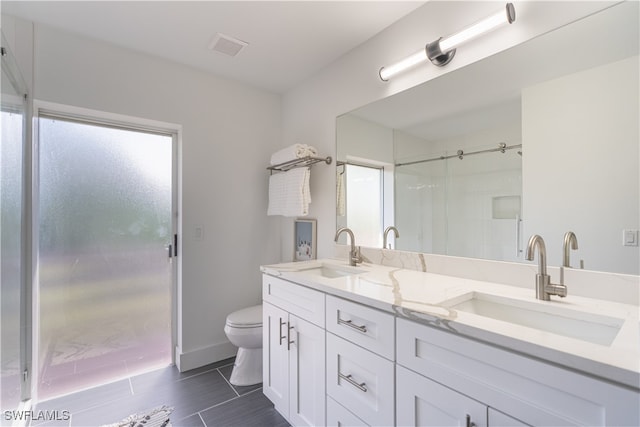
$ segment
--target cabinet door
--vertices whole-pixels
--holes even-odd
[[[289,319],[291,329],[289,333],[290,342],[289,363],[289,390],[290,394],[289,409],[289,421],[296,426],[325,426],[325,331],[317,326],[290,314]]]
[[[396,365],[397,426],[459,426],[474,425],[478,427],[487,427],[487,407],[480,403],[426,378],[399,365]]]
[[[274,404],[276,409],[286,418],[288,418],[289,410],[289,367],[287,345],[287,332],[288,314],[287,312],[268,303],[264,302],[263,305],[263,392]]]

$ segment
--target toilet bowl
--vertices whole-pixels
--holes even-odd
[[[244,386],[262,383],[262,305],[256,305],[232,313],[227,316],[224,330],[230,342],[239,348],[238,349],[232,373],[230,379],[231,384],[239,386]]]

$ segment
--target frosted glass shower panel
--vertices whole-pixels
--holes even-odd
[[[0,197],[1,217],[0,232],[1,238],[0,263],[0,311],[1,315],[0,328],[0,408],[4,410],[16,409],[21,400],[21,332],[25,326],[21,324],[21,313],[22,299],[21,294],[22,242],[21,233],[22,227],[23,167],[23,143],[24,115],[23,98],[14,92],[13,87],[6,79],[3,71],[2,80],[1,136],[2,140],[0,155],[1,164],[0,173]]]

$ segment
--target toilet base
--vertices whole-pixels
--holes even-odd
[[[249,349],[245,348],[239,348],[236,357],[231,376],[229,381],[232,385],[243,386],[258,384],[262,382],[262,366],[263,362],[262,357],[262,348]]]

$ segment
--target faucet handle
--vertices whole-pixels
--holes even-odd
[[[361,263],[363,262],[363,258],[361,254],[361,247],[359,246],[357,246],[351,255],[352,259],[355,264]]]

